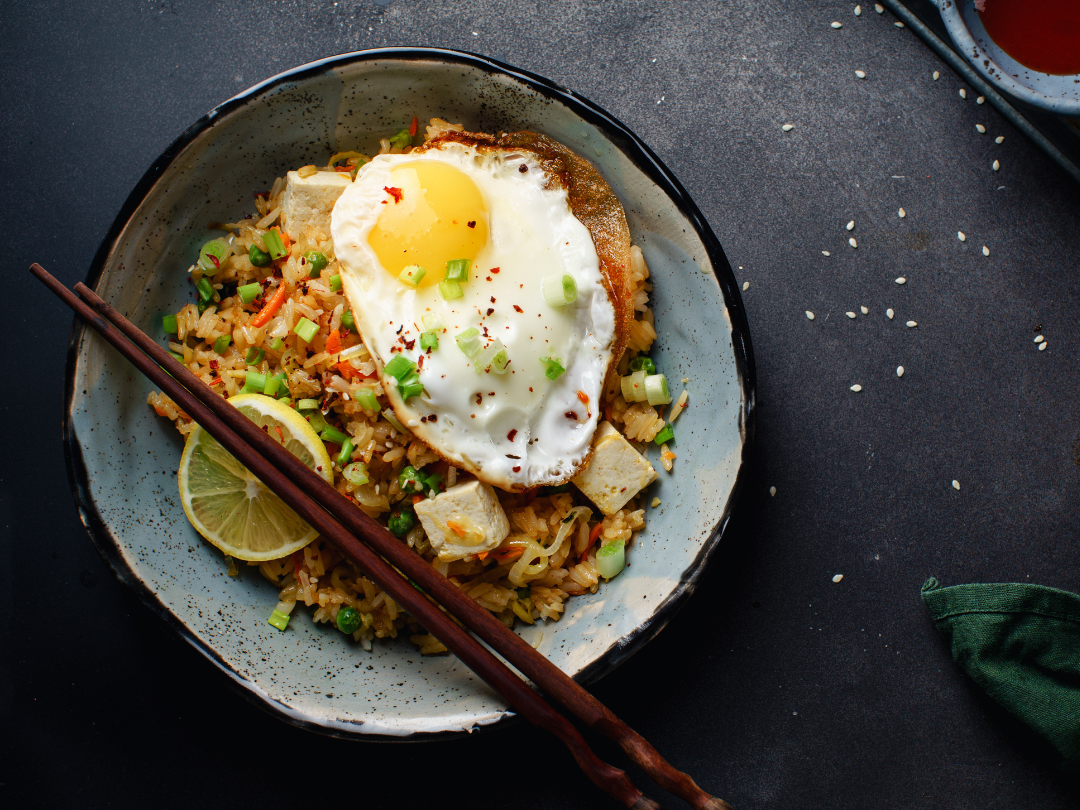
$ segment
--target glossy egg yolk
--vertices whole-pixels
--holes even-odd
[[[481,193],[472,179],[459,169],[436,161],[418,161],[401,165],[392,171],[387,191],[390,196],[369,235],[369,243],[385,270],[396,278],[406,266],[418,265],[427,271],[419,286],[426,287],[437,284],[445,278],[446,262],[457,259],[474,260],[488,240],[487,213]]]

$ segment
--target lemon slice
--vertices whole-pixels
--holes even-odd
[[[239,462],[211,435],[196,425],[188,436],[178,471],[179,492],[186,516],[197,531],[212,544],[230,556],[246,561],[261,561],[282,558],[305,546],[317,537],[317,532]],[[230,398],[229,402],[297,457],[331,484],[333,479],[332,462],[319,436],[304,418],[291,408],[266,395],[242,394]]]

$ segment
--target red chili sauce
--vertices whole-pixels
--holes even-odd
[[[984,0],[985,6],[979,15],[988,34],[999,47],[1017,61],[1033,70],[1048,74],[1065,75],[1080,73],[1080,0]]]

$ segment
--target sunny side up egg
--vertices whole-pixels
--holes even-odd
[[[586,460],[597,424],[603,383],[616,343],[616,314],[603,281],[600,261],[589,230],[573,215],[567,191],[548,177],[536,156],[527,150],[484,148],[448,141],[412,154],[380,155],[364,166],[333,208],[331,230],[344,288],[364,343],[379,363],[380,379],[399,420],[440,456],[498,487],[513,491],[566,481]],[[415,363],[423,391],[406,399],[384,367],[400,355]],[[544,280],[569,275],[576,281],[577,301],[559,306],[548,304],[542,291]],[[458,297],[447,297],[439,285],[447,278],[447,262],[464,259],[470,263]],[[403,270],[418,266],[426,271],[416,287],[400,279]],[[421,348],[421,332],[437,333],[438,348]],[[551,380],[552,360],[565,371]],[[491,363],[499,348],[506,352]],[[468,341],[469,329],[480,333]]]

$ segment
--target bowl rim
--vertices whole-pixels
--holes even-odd
[[[741,397],[738,427],[742,446],[738,471],[724,510],[694,559],[680,575],[676,588],[659,604],[651,616],[573,677],[584,685],[603,677],[656,636],[694,591],[708,561],[723,536],[746,480],[756,429],[756,371],[746,314],[735,276],[719,242],[701,212],[677,178],[639,137],[595,103],[537,74],[471,52],[431,47],[387,47],[348,52],[307,63],[277,74],[249,88],[210,110],[178,136],[147,169],[126,199],[92,259],[84,283],[95,290],[118,239],[140,205],[174,159],[220,117],[256,100],[265,91],[345,65],[382,60],[410,62],[433,61],[466,66],[490,75],[505,75],[547,98],[558,101],[594,127],[670,198],[700,238],[718,281],[730,321],[733,353]],[[70,334],[66,359],[63,422],[63,440],[68,477],[80,518],[96,548],[117,578],[174,632],[217,667],[229,685],[250,702],[291,725],[333,737],[386,742],[401,742],[462,737],[463,731],[416,731],[400,736],[364,733],[321,722],[252,688],[255,683],[237,673],[213,647],[203,642],[159,600],[127,563],[118,543],[99,513],[91,493],[88,471],[74,428],[75,368],[88,327],[76,317]],[[473,732],[498,728],[517,719],[512,710],[492,723],[474,727]]]
[[[943,22],[959,53],[992,85],[1007,92],[1014,97],[1035,107],[1063,116],[1080,116],[1080,98],[1069,98],[1047,95],[1019,81],[993,59],[985,49],[979,45],[964,19],[962,8],[971,0],[938,0],[939,12]],[[1028,72],[1042,76],[1050,75],[1024,66]]]

